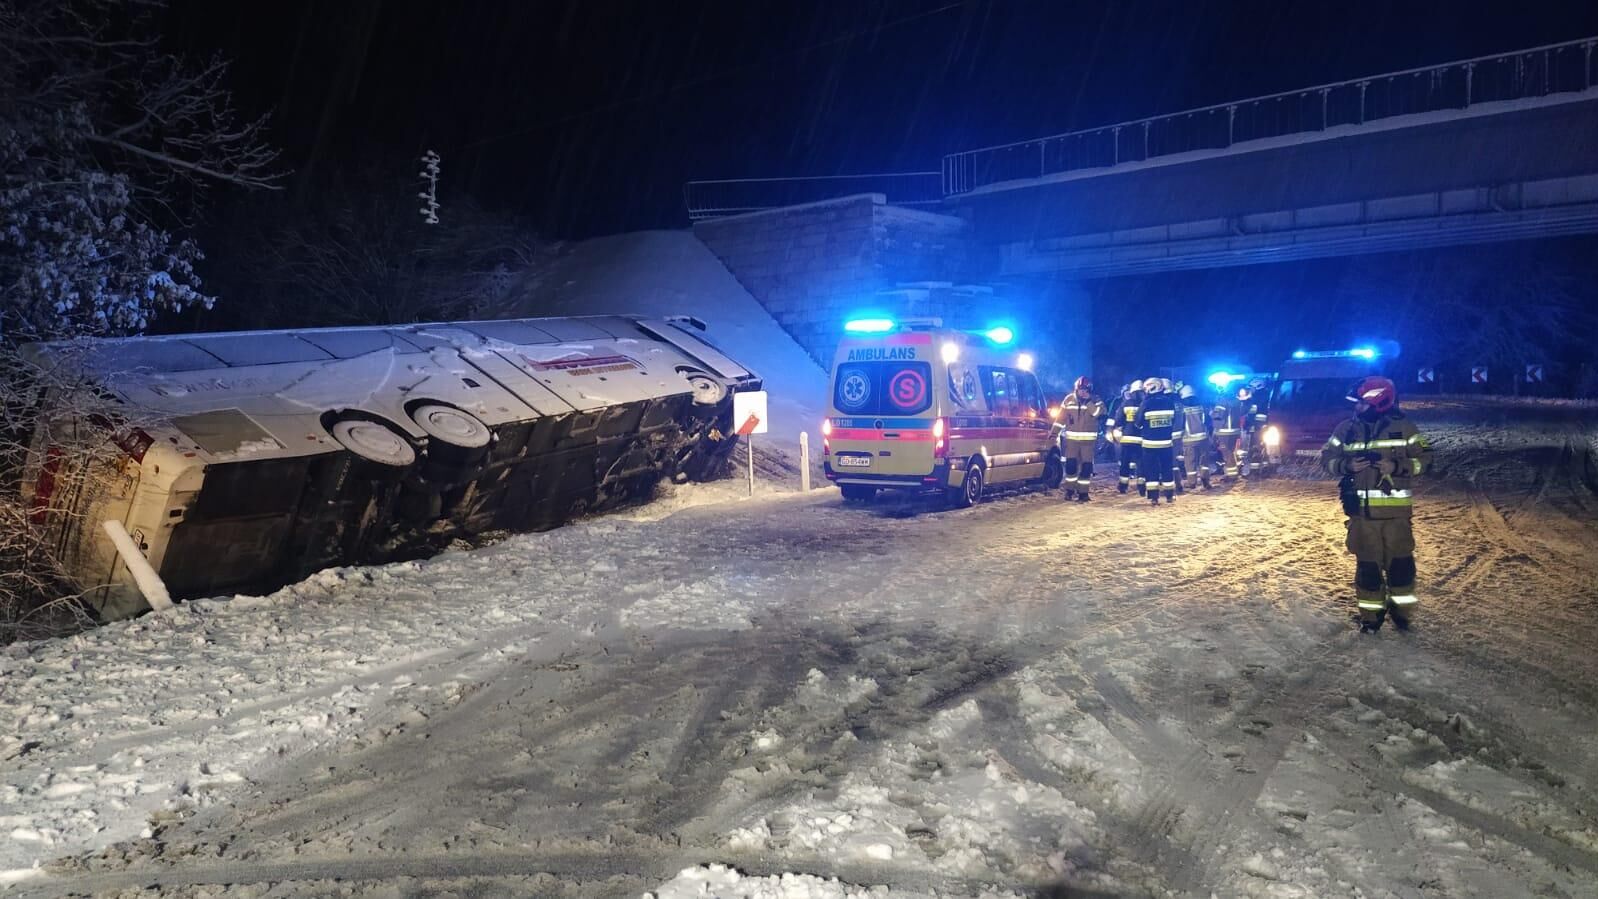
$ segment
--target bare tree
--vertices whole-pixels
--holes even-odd
[[[1403,342],[1404,356],[1421,365],[1450,359],[1463,364],[1517,367],[1526,363],[1551,362],[1580,353],[1582,336],[1598,325],[1589,294],[1580,275],[1556,251],[1526,246],[1510,246],[1484,250],[1479,247],[1418,257],[1399,255],[1366,259],[1340,293],[1352,319]]]
[[[498,315],[511,292],[528,278],[536,277],[559,247],[541,239],[513,217],[486,212],[461,200],[446,221],[431,225],[415,214],[414,189],[402,178],[371,172],[316,192],[314,205],[266,211],[245,224],[225,253],[240,282],[228,292],[237,302],[234,312],[251,317],[244,323],[254,327],[329,326],[468,319]]]
[[[196,245],[171,233],[191,223],[204,192],[217,185],[264,189],[277,188],[276,152],[264,139],[265,118],[240,119],[223,84],[227,66],[218,58],[196,65],[161,51],[152,23],[160,4],[135,0],[0,0],[0,290],[0,334],[9,339],[139,331],[158,313],[211,303],[192,267],[202,254]]]
[[[193,268],[201,249],[176,233],[193,224],[207,190],[219,186],[272,190],[278,186],[277,153],[264,139],[265,118],[240,117],[224,84],[226,65],[219,58],[195,64],[162,51],[154,24],[161,5],[153,0],[0,0],[0,479],[7,488],[0,495],[0,641],[28,633],[72,606],[71,593],[94,585],[73,585],[63,574],[50,528],[79,526],[71,517],[87,505],[62,501],[70,490],[92,490],[98,474],[120,464],[117,436],[128,432],[115,403],[65,368],[42,372],[19,352],[23,342],[139,332],[158,315],[211,304]]]

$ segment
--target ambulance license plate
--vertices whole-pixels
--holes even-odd
[[[836,460],[839,467],[862,468],[870,467],[871,463],[871,457],[866,455],[839,455]]]

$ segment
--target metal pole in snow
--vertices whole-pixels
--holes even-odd
[[[801,492],[809,492],[811,488],[810,452],[808,432],[801,432],[799,444],[800,448],[800,468]]]
[[[103,522],[103,528],[118,551],[133,577],[136,585],[152,609],[158,612],[172,608],[172,602],[166,586],[119,520],[108,519]]]
[[[746,439],[746,445],[748,457],[748,488],[749,496],[753,497],[754,489],[754,458],[753,435],[751,434]]]

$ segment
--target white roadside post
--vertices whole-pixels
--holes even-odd
[[[810,452],[808,432],[801,432],[799,436],[801,492],[806,493],[810,491],[811,487]]]
[[[109,519],[103,522],[103,528],[112,541],[132,575],[136,585],[152,609],[158,612],[173,608],[170,595],[162,580],[119,520]]]
[[[754,447],[751,435],[768,432],[767,392],[755,391],[734,393],[733,420],[739,423],[735,432],[746,439],[746,450],[748,454],[748,488],[750,497],[754,492]]]

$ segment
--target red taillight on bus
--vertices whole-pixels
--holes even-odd
[[[933,450],[934,458],[942,458],[946,457],[948,446],[947,435],[947,425],[945,419],[938,418],[933,421],[932,433],[934,444]]]

